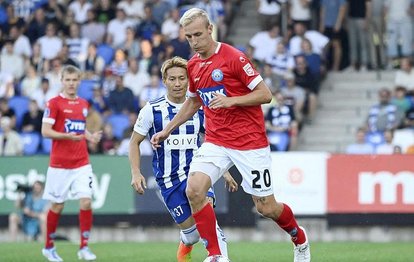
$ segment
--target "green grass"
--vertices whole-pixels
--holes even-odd
[[[311,243],[312,261],[320,262],[327,261],[331,262],[378,261],[390,262],[405,261],[413,261],[413,243],[404,242],[400,243],[373,243],[351,242],[339,242],[327,243],[316,242]],[[175,262],[175,256],[177,243],[134,243],[130,242],[118,243],[91,243],[90,247],[98,255],[98,261],[125,262],[131,261],[154,262]],[[233,262],[267,262],[276,261],[280,262],[289,261],[293,261],[293,255],[292,244],[285,242],[233,242],[228,245],[229,251],[229,256]],[[45,261],[41,254],[42,243],[0,243],[0,261],[4,262]],[[56,245],[60,256],[66,261],[77,261],[76,253],[78,246],[75,244],[67,242],[57,242]],[[193,254],[193,262],[202,262],[206,255],[206,252],[200,243],[194,247]]]

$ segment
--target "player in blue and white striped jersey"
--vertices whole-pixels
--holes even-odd
[[[191,209],[185,192],[189,167],[194,153],[201,145],[201,135],[204,131],[204,114],[200,108],[189,120],[172,132],[170,136],[153,152],[153,170],[165,204],[171,215],[181,230],[180,234],[181,240],[177,255],[178,262],[190,261],[192,245],[198,242],[200,237],[191,213]],[[131,185],[139,194],[143,194],[146,187],[146,181],[140,170],[140,153],[139,146],[146,136],[152,137],[154,133],[160,132],[174,117],[185,101],[188,84],[187,69],[187,61],[179,57],[175,57],[164,62],[161,69],[163,81],[167,88],[167,94],[159,99],[147,103],[141,110],[134,126],[134,130],[130,142],[129,156],[132,176]],[[230,192],[237,190],[238,185],[228,173],[225,178]],[[220,241],[220,246],[227,250],[224,234]],[[214,200],[214,193],[211,188],[207,194],[209,200]],[[216,225],[217,235],[222,234],[221,229]]]

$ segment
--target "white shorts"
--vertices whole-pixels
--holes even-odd
[[[273,193],[273,187],[271,179],[271,160],[270,149],[269,147],[252,150],[239,150],[231,149],[206,142],[202,144],[195,154],[190,165],[190,173],[198,171],[207,174],[211,179],[212,185],[234,164],[242,176],[243,179],[241,185],[246,193],[256,196],[262,197],[274,194]]]
[[[61,203],[65,202],[69,198],[73,199],[88,198],[92,198],[92,187],[93,175],[92,168],[90,164],[74,169],[65,169],[59,168],[49,167],[47,171],[47,175],[43,198],[51,201],[55,203]]]

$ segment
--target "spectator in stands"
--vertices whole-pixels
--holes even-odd
[[[82,63],[86,59],[88,46],[89,44],[89,39],[84,37],[80,37],[80,28],[79,24],[75,23],[71,23],[69,27],[69,36],[70,37],[66,38],[65,42],[68,47],[69,54],[69,58],[73,60],[78,64]]]
[[[118,8],[116,11],[116,18],[112,19],[109,23],[107,28],[107,32],[111,38],[112,40],[112,47],[117,48],[121,46],[125,41],[127,37],[126,34],[127,30],[125,30],[129,27],[133,27],[136,25],[135,24],[131,19],[127,18],[126,14],[124,10]]]
[[[347,18],[348,26],[351,67],[352,70],[356,70],[359,63],[359,70],[366,71],[368,67],[369,62],[370,50],[369,39],[370,35],[369,32],[369,28],[371,16],[371,0],[347,0],[348,4],[348,20]]]
[[[346,153],[349,154],[373,154],[375,153],[375,149],[373,145],[369,143],[366,142],[365,137],[366,133],[365,128],[361,127],[357,129],[356,134],[356,138],[355,143],[348,145],[346,149]]]
[[[14,82],[14,78],[12,74],[5,71],[0,70],[0,98],[7,98],[7,99],[12,97],[15,95]]]
[[[111,155],[115,155],[117,149],[119,145],[119,141],[115,138],[113,134],[113,130],[112,126],[108,123],[104,125],[102,138],[99,144],[101,149],[99,150],[104,154]]]
[[[146,4],[144,8],[145,15],[144,17],[138,25],[136,30],[137,34],[137,37],[142,40],[143,39],[151,41],[152,37],[155,32],[160,32],[161,30],[161,26],[157,21],[154,15],[153,14],[152,8],[150,4]]]
[[[301,43],[301,53],[298,55],[304,57],[308,66],[310,71],[314,77],[317,84],[318,86],[319,84],[322,76],[325,72],[325,68],[323,64],[321,56],[313,51],[312,44],[309,39],[305,38],[304,37]]]
[[[34,11],[34,16],[32,20],[30,22],[27,27],[27,33],[26,33],[29,39],[31,44],[34,44],[38,39],[46,34],[46,28],[48,23],[45,16],[44,9],[40,8],[39,8]]]
[[[259,21],[261,26],[261,30],[266,30],[270,27],[268,26],[279,25],[281,21],[280,13],[281,14],[282,7],[280,3],[281,1],[256,0],[256,4],[257,10],[259,17]]]
[[[320,17],[320,32],[326,35],[330,40],[330,44],[333,50],[333,54],[332,69],[336,71],[340,70],[342,59],[342,43],[341,43],[343,35],[343,25],[346,15],[346,0],[322,0],[321,10]]]
[[[29,64],[26,68],[26,72],[24,77],[21,82],[21,87],[20,91],[23,96],[25,96],[30,97],[36,90],[40,89],[41,81],[41,77],[36,73],[35,68],[32,64]]]
[[[413,50],[412,46],[413,42],[413,35],[412,16],[412,12],[414,7],[414,3],[410,0],[404,0],[396,1],[386,0],[384,1],[386,22],[387,34],[387,47],[387,51],[389,67],[393,67],[392,64],[392,60],[395,59],[401,55],[407,57],[412,55]],[[400,45],[401,54],[400,55],[398,51]]]
[[[115,52],[115,56],[109,67],[109,70],[115,75],[124,76],[128,70],[128,65],[127,56],[124,50],[120,49],[117,49]]]
[[[166,58],[171,58],[175,56],[177,56],[181,57],[185,59],[190,59],[191,57],[192,52],[189,44],[185,36],[184,30],[180,26],[178,37],[170,40],[167,44],[166,53]]]
[[[376,146],[376,154],[393,154],[394,152],[395,145],[393,143],[393,130],[388,130],[384,131],[384,142]]]
[[[16,242],[19,225],[27,237],[30,242],[37,239],[42,239],[41,236],[45,236],[46,230],[46,217],[49,204],[48,201],[42,198],[44,188],[43,183],[39,181],[35,181],[29,190],[23,186],[18,187],[17,191],[24,191],[18,193],[18,198],[16,201],[16,206],[19,210],[18,212],[14,212],[9,215],[9,226],[10,241]]]
[[[128,27],[126,30],[126,41],[119,47],[124,50],[128,56],[128,58],[132,58],[137,59],[139,56],[141,51],[140,50],[140,42],[136,39],[135,35],[135,31],[132,27]]]
[[[152,14],[154,18],[156,23],[160,26],[167,17],[172,8],[173,8],[168,1],[162,0],[152,0],[150,1],[150,5],[152,12]],[[157,31],[160,32],[160,30]]]
[[[51,60],[49,64],[50,68],[46,71],[45,76],[49,81],[50,89],[56,94],[60,93],[62,88],[61,77],[62,61],[58,58],[54,58],[56,59]],[[46,62],[45,64],[45,70],[47,69]]]
[[[151,101],[160,97],[161,97],[166,94],[166,89],[164,85],[162,83],[158,74],[152,74],[151,76],[151,80],[150,85],[145,86],[141,93],[140,98],[139,106],[140,108],[144,107],[147,102]]]
[[[4,73],[11,74],[16,81],[20,80],[22,77],[24,73],[24,61],[23,56],[14,53],[13,44],[12,40],[7,40],[4,44],[3,49],[0,56],[0,67],[2,72]]]
[[[271,91],[273,93],[279,90],[280,90],[281,84],[281,83],[283,80],[283,76],[280,76],[273,73],[272,66],[268,64],[265,64],[263,67],[262,73],[261,74],[263,78],[263,80],[269,88]],[[266,104],[262,105],[262,109],[264,106],[266,109],[266,107],[271,104]]]
[[[40,136],[41,132],[41,127],[42,123],[43,111],[39,109],[39,107],[36,101],[37,100],[30,100],[29,105],[29,109],[23,116],[22,127],[22,131],[25,132],[37,132]]]
[[[404,128],[395,130],[394,134],[393,143],[394,145],[398,145],[402,148],[403,152],[406,152],[410,146],[414,145],[414,109],[411,109],[406,113],[404,121]]]
[[[307,28],[310,28],[311,24],[311,8],[310,10],[312,0],[287,0],[288,4],[289,12],[289,20],[290,24],[294,24],[298,22],[303,23],[307,25]]]
[[[42,58],[50,60],[56,58],[62,47],[63,43],[62,39],[56,35],[56,28],[55,24],[51,23],[48,23],[46,27],[46,33],[45,35],[40,37],[37,41],[39,43],[40,47],[40,54]]]
[[[285,104],[284,98],[280,91],[273,92],[273,98],[275,102],[274,106],[270,107],[266,115],[266,127],[271,149],[273,151],[284,151],[291,150],[295,149],[297,145],[298,125],[295,119],[295,115],[293,107]],[[285,134],[288,139],[287,148],[281,148],[280,132],[281,133]]]
[[[196,2],[195,7],[202,9],[206,11],[210,18],[210,22],[212,23],[213,27],[213,31],[214,39],[216,39],[220,41],[225,41],[225,39],[227,35],[227,26],[225,20],[225,15],[226,15],[224,7],[222,3],[222,1],[216,0],[200,0]]]
[[[62,65],[72,65],[78,67],[79,67],[78,60],[74,58],[72,58],[68,55],[70,54],[69,47],[67,44],[63,44],[62,48],[59,53],[57,59],[61,61]],[[84,59],[86,58],[86,53],[85,56],[81,58]]]
[[[24,26],[26,22],[25,21],[22,17],[17,16],[16,14],[18,14],[18,10],[15,10],[15,7],[12,3],[7,5],[6,4],[7,20],[3,25],[4,32],[8,33],[10,29],[13,25],[18,25],[16,26],[22,27]]]
[[[296,68],[294,69],[295,79],[296,84],[304,89],[306,93],[305,105],[305,109],[307,116],[306,123],[310,124],[314,118],[317,108],[317,98],[319,91],[319,87],[317,82],[309,68],[304,56],[296,56],[295,59]]]
[[[9,104],[8,103],[8,99],[3,97],[2,99],[0,96],[0,118],[5,116],[10,118],[11,121],[10,126],[13,128],[15,128],[16,124],[16,114],[14,110],[15,109],[10,108]]]
[[[306,94],[303,88],[297,85],[296,84],[295,79],[295,75],[292,73],[287,73],[284,77],[285,82],[285,86],[281,87],[281,92],[284,98],[285,104],[293,107],[294,108],[295,118],[299,124],[301,124],[303,119],[303,112],[305,103],[306,95]]]
[[[97,18],[98,23],[107,24],[113,19],[116,17],[116,11],[114,7],[112,5],[110,0],[99,0],[96,10]]]
[[[379,99],[379,103],[374,105],[370,108],[366,123],[369,132],[383,132],[388,129],[394,129],[400,126],[403,115],[398,111],[397,106],[391,103],[391,91],[386,88],[382,88],[378,93]]]
[[[44,58],[42,58],[40,44],[36,42],[32,46],[32,55],[29,59],[28,63],[34,66],[35,70],[38,74],[43,74],[44,72]]]
[[[125,87],[123,83],[123,77],[120,75],[116,75],[115,78],[116,82],[116,86],[115,90],[111,91],[109,95],[108,102],[108,106],[112,113],[117,114],[121,114],[119,113],[126,114],[126,115],[130,112],[134,112],[134,96],[132,92],[129,88]]]
[[[134,21],[134,23],[138,23],[144,16],[144,7],[145,1],[143,0],[122,0],[117,4],[117,8],[123,9],[125,12],[128,18]]]
[[[387,61],[385,53],[385,39],[386,41],[385,32],[385,27],[384,4],[384,0],[371,0],[371,14],[370,18],[371,18],[369,30],[369,35],[373,37],[368,38],[370,46],[371,53],[371,57],[372,65],[382,68],[386,65]],[[378,58],[377,55],[377,48],[378,50]]]
[[[61,24],[63,22],[66,10],[66,8],[57,0],[49,0],[40,7],[44,9],[44,11],[47,22],[52,22],[57,24]]]
[[[295,66],[295,64],[294,57],[289,53],[285,47],[284,43],[280,41],[280,42],[277,43],[276,47],[276,51],[270,56],[266,58],[265,62],[272,67],[272,72],[277,76],[281,78],[288,72],[292,72]]]
[[[100,78],[104,70],[105,66],[105,62],[103,58],[97,54],[97,47],[95,43],[90,43],[88,47],[86,58],[83,63],[79,64],[82,71],[86,71],[84,72],[89,75],[93,75],[96,78]]]
[[[412,106],[410,98],[407,95],[407,89],[404,87],[398,86],[394,88],[394,93],[391,99],[391,103],[397,106],[397,110],[398,110],[400,114],[405,115],[405,114],[411,107]]]
[[[404,57],[400,59],[400,69],[396,72],[395,76],[394,83],[397,86],[404,87],[408,89],[414,89],[414,71],[412,67],[412,63],[410,58],[408,57]]]
[[[99,44],[103,42],[105,33],[106,33],[106,25],[102,23],[97,22],[96,15],[96,10],[94,9],[89,9],[87,13],[87,21],[85,24],[81,25],[81,37],[84,38],[88,39],[90,43],[92,43]]]
[[[49,80],[46,78],[42,78],[41,83],[41,88],[32,93],[29,97],[37,102],[38,105],[41,110],[45,110],[46,102],[50,99],[56,96],[58,93],[50,88]]]
[[[139,68],[139,65],[137,60],[133,58],[128,59],[129,64],[129,68],[123,79],[124,86],[130,89],[133,93],[135,97],[139,97],[141,93],[141,92],[145,86],[149,85],[151,80],[149,75],[148,72]]]
[[[395,147],[394,145],[393,154],[402,154],[403,152],[401,147],[397,145]],[[407,153],[408,155],[408,150]]]
[[[99,85],[95,85],[93,88],[93,93],[92,98],[90,102],[91,103],[91,107],[94,107],[95,110],[101,114],[104,115],[104,113],[109,111],[107,108],[107,102],[104,96],[101,88]]]
[[[180,26],[179,21],[180,17],[180,13],[178,8],[173,8],[175,9],[171,9],[169,17],[162,23],[161,27],[161,31],[162,35],[167,39],[165,40],[171,40],[177,38],[178,38],[179,34]]]
[[[7,116],[2,116],[0,120],[0,127],[2,131],[2,133],[0,133],[0,156],[21,156],[23,153],[23,142],[19,134],[14,130],[12,128],[11,123],[12,125],[12,120]]]
[[[314,30],[308,30],[305,24],[299,22],[294,24],[294,35],[289,41],[289,51],[294,57],[302,52],[301,45],[304,38],[308,39],[311,43],[313,52],[323,57],[326,49],[330,39],[319,32]]]
[[[10,28],[9,36],[13,41],[13,54],[21,56],[25,59],[27,59],[31,57],[32,53],[32,48],[28,37],[22,33],[22,28],[21,28],[16,25],[15,25]]]
[[[265,31],[262,31],[255,34],[251,40],[250,38],[249,45],[254,48],[253,54],[253,58],[258,61],[263,65],[268,57],[272,57],[275,53],[275,48],[282,39],[280,35],[280,29],[278,25],[274,24]]]
[[[74,0],[69,4],[68,9],[74,13],[75,15],[75,19],[76,23],[82,24],[86,22],[87,20],[87,11],[93,8],[93,5],[89,2],[86,0]]]

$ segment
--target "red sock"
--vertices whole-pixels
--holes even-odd
[[[296,221],[292,211],[288,205],[284,204],[283,203],[284,207],[283,210],[281,214],[277,220],[276,223],[291,236],[292,241],[295,245],[302,244],[307,240],[303,231],[298,225]]]
[[[60,216],[60,213],[56,213],[51,210],[49,210],[47,216],[47,228],[46,237],[45,248],[50,248],[54,247],[54,239],[56,235],[56,231]]]
[[[221,253],[218,241],[218,237],[216,231],[216,217],[212,206],[207,203],[202,209],[193,215],[196,225],[198,231],[201,237],[208,252],[208,256],[217,255],[221,255]]]
[[[80,248],[82,248],[88,245],[89,235],[90,237],[90,232],[92,225],[93,218],[92,215],[92,211],[91,209],[87,210],[83,210],[81,209],[79,213],[79,219],[80,233],[81,239],[80,244]]]

